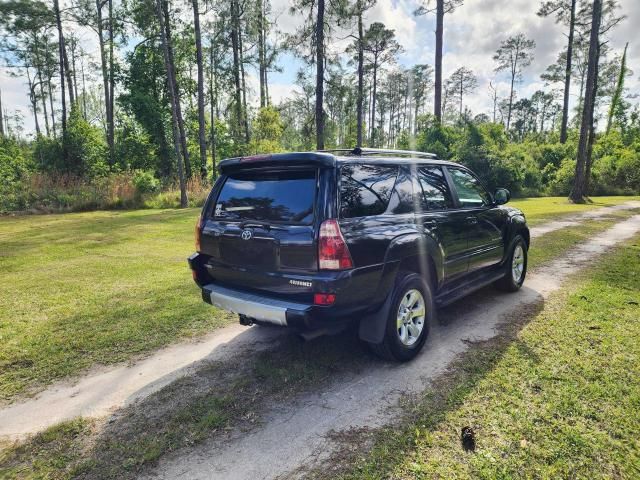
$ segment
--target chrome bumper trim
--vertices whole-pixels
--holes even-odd
[[[216,306],[225,310],[261,321],[271,323],[282,326],[287,326],[286,314],[288,309],[300,311],[304,311],[309,305],[288,302],[239,291],[211,284],[207,284],[203,288],[210,293],[211,303]]]

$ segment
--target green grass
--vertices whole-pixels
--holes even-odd
[[[535,226],[545,221],[564,216],[568,216],[573,213],[578,213],[597,208],[607,206],[617,205],[632,200],[640,200],[640,196],[611,196],[607,197],[591,197],[590,202],[582,204],[574,204],[568,201],[566,197],[547,197],[533,198],[515,199],[507,204],[520,209],[525,213],[529,226]]]
[[[405,424],[377,432],[375,446],[368,454],[351,456],[340,474],[316,472],[315,477],[353,479],[477,478],[482,479],[548,478],[640,478],[639,410],[640,406],[640,345],[637,341],[640,331],[640,236],[607,256],[591,270],[580,275],[576,282],[550,298],[540,313],[527,325],[516,319],[499,338],[474,345],[418,402]],[[465,425],[475,430],[476,451],[463,451],[459,434]]]
[[[186,337],[198,335],[229,322],[231,318],[203,303],[187,266],[186,257],[194,250],[193,233],[198,209],[181,210],[143,210],[124,212],[101,212],[0,218],[0,380],[0,399],[5,400],[42,387],[55,380],[76,374],[94,365],[123,361]]]
[[[75,375],[95,365],[124,361],[186,337],[199,335],[231,321],[231,317],[216,311],[202,302],[186,266],[186,258],[193,250],[193,228],[198,209],[180,210],[142,210],[122,212],[100,212],[0,218],[0,326],[0,402],[37,390],[56,380]],[[638,197],[601,197],[586,205],[572,205],[563,198],[525,199],[511,202],[524,210],[531,224],[553,217],[600,206],[616,204]],[[535,258],[549,258],[565,245],[572,245],[584,237],[583,232],[594,232],[603,225],[595,223],[582,232],[574,229],[549,234],[553,240],[544,248],[538,248],[540,240],[534,242]]]

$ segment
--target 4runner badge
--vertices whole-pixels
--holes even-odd
[[[244,229],[241,234],[241,238],[244,240],[248,240],[252,238],[252,231],[248,229]]]
[[[289,280],[289,283],[293,285],[299,286],[310,287],[312,286],[312,282],[296,280]]]

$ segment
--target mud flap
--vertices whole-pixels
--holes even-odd
[[[386,325],[388,318],[392,300],[392,292],[389,292],[385,301],[378,311],[368,314],[360,320],[359,329],[359,338],[364,341],[374,344],[381,344],[384,338]]]

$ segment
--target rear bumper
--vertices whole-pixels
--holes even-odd
[[[364,314],[377,310],[385,298],[374,297],[375,289],[370,287],[379,283],[379,266],[369,267],[346,271],[332,272],[307,276],[282,274],[281,278],[284,285],[292,281],[304,281],[312,286],[288,288],[297,294],[298,298],[287,298],[287,292],[262,292],[251,285],[239,285],[215,277],[215,269],[208,269],[207,257],[195,252],[188,259],[196,284],[201,288],[203,301],[228,311],[251,318],[257,323],[285,326],[300,331],[309,331],[332,329],[358,319]],[[338,297],[334,305],[316,305],[310,302],[313,292],[335,293]],[[306,290],[309,295],[299,295],[297,289]]]
[[[202,287],[202,294],[204,301],[220,308],[237,314],[246,316],[258,322],[270,323],[281,326],[299,326],[309,323],[313,306],[280,300],[232,289],[213,284],[209,284]]]

